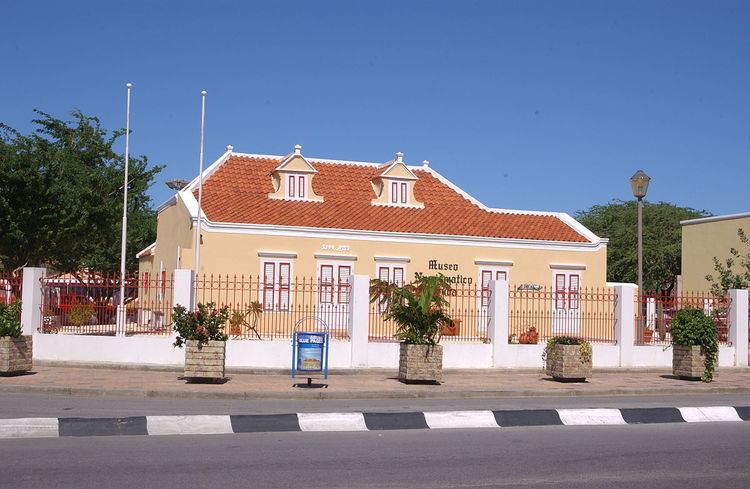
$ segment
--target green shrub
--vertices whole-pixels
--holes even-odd
[[[175,306],[173,310],[173,330],[178,334],[172,346],[181,347],[187,340],[197,340],[200,346],[206,344],[210,341],[225,341],[229,338],[224,332],[224,324],[228,321],[229,317],[228,307],[223,307],[216,311],[215,303],[201,304],[199,302],[197,311],[188,311],[181,305]]]
[[[677,312],[672,319],[671,326],[672,344],[686,346],[701,346],[701,352],[705,357],[705,370],[702,378],[703,382],[711,382],[718,357],[718,332],[713,319],[705,314],[702,310],[694,308],[687,308]]]
[[[14,338],[19,338],[22,334],[22,328],[20,320],[19,320],[21,312],[21,301],[16,301],[10,304],[0,303],[0,337],[8,336]]]
[[[442,325],[450,324],[451,318],[445,313],[448,303],[443,297],[451,291],[450,284],[445,276],[441,274],[432,276],[421,276],[416,280],[401,287],[391,283],[377,279],[370,280],[370,302],[384,307],[384,317],[385,321],[392,320],[399,326],[394,336],[402,342],[407,344],[424,345],[436,345],[440,339],[440,329]]]
[[[572,336],[555,336],[547,340],[547,343],[542,353],[542,360],[546,363],[554,353],[554,349],[555,345],[579,345],[579,350],[581,355],[581,359],[585,362],[591,361],[592,355],[592,348],[589,342],[581,338]]]
[[[69,323],[74,326],[80,327],[80,326],[89,324],[94,313],[94,307],[90,304],[80,303],[71,305],[68,313]]]

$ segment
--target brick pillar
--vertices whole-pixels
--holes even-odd
[[[616,295],[615,316],[615,337],[619,351],[619,366],[624,367],[633,366],[634,362],[635,334],[635,294],[638,287],[634,284],[619,284],[614,286],[614,290]]]
[[[28,267],[23,268],[22,297],[22,308],[21,319],[23,334],[30,335],[41,326],[42,316],[42,291],[41,278],[45,277],[47,272],[46,268]]]
[[[509,286],[507,280],[492,280],[489,285],[490,291],[490,295],[488,308],[489,320],[488,335],[492,345],[492,367],[511,366],[512,360],[507,353],[509,349],[508,342],[509,328],[508,319]]]
[[[731,302],[728,319],[729,319],[729,339],[732,343],[735,349],[735,366],[748,366],[748,317],[749,313],[748,304],[748,290],[732,289],[728,291],[728,295]]]
[[[365,275],[351,275],[349,279],[351,287],[349,298],[349,322],[348,327],[351,346],[351,367],[366,367],[368,364],[368,355],[367,355],[369,335],[369,276]]]

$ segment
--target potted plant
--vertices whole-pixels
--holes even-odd
[[[226,306],[217,310],[214,303],[203,304],[199,303],[196,311],[187,311],[182,305],[175,306],[173,310],[173,328],[177,335],[173,346],[178,347],[186,346],[184,376],[190,378],[224,379],[225,373],[226,341],[228,337],[224,332],[224,325],[228,319],[228,310]]]
[[[530,326],[527,331],[521,334],[518,341],[521,344],[538,344],[538,333],[535,326]]]
[[[701,309],[689,308],[678,311],[674,316],[671,325],[671,332],[673,351],[673,375],[682,378],[696,379],[700,378],[705,382],[710,382],[713,377],[715,368],[718,358],[718,335],[716,325],[711,317],[707,316]]]
[[[546,374],[559,381],[582,381],[592,376],[592,349],[589,342],[578,337],[566,336],[555,336],[548,340],[542,354],[542,358],[545,364]]]
[[[370,301],[378,303],[381,307],[386,321],[393,320],[398,326],[395,337],[400,340],[399,373],[399,380],[405,383],[414,382],[439,382],[442,378],[442,347],[439,343],[441,327],[452,323],[445,310],[449,304],[444,298],[450,291],[450,284],[445,276],[441,275],[421,276],[412,283],[400,286],[377,279],[372,280],[370,286]]]
[[[32,335],[22,335],[22,327],[19,319],[21,312],[21,301],[16,301],[10,304],[0,303],[0,374],[15,374],[31,370],[32,366]]]

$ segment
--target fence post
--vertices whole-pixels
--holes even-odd
[[[46,276],[46,268],[30,267],[23,267],[22,290],[22,303],[21,322],[24,335],[30,335],[40,327],[42,319],[42,288],[41,279]]]
[[[735,366],[748,366],[749,362],[748,355],[748,316],[750,312],[748,308],[748,290],[731,289],[727,292],[730,300],[730,308],[728,317],[729,321],[729,338],[735,349]]]
[[[351,275],[349,279],[351,288],[350,293],[348,325],[351,349],[351,358],[350,363],[351,367],[366,367],[368,363],[368,357],[367,352],[368,348],[369,328],[369,275]]]
[[[634,284],[619,284],[614,286],[614,290],[616,295],[615,314],[615,337],[619,350],[619,366],[624,367],[633,366],[634,362],[635,336],[635,294],[638,287]]]
[[[193,269],[177,269],[174,271],[173,282],[173,306],[181,305],[190,311],[194,303],[194,296],[195,292],[194,279],[195,275]]]
[[[492,367],[509,366],[514,360],[508,356],[509,314],[509,288],[507,280],[491,280],[489,284],[490,293],[488,309],[489,319],[488,335],[492,346]]]

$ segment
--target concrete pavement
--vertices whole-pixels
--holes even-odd
[[[12,377],[0,377],[0,392],[155,398],[234,399],[256,400],[363,399],[439,399],[571,396],[732,394],[750,394],[750,369],[722,369],[711,384],[674,379],[668,370],[645,370],[595,371],[593,376],[587,383],[559,383],[548,378],[539,370],[483,370],[445,371],[442,385],[407,385],[396,381],[396,371],[368,370],[352,373],[333,373],[327,381],[319,379],[314,382],[327,385],[320,388],[302,388],[292,386],[297,382],[305,383],[305,378],[291,379],[288,374],[277,372],[231,373],[224,384],[191,383],[182,378],[180,372],[166,371],[50,366],[36,366],[31,374]]]

